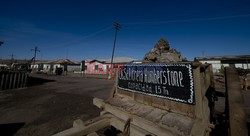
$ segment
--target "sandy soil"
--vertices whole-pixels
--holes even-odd
[[[114,81],[102,79],[86,79],[79,77],[59,76],[37,75],[32,75],[33,77],[37,77],[51,80],[55,80],[52,82],[47,82],[41,85],[29,87],[21,89],[10,90],[0,91],[0,124],[17,123],[22,122],[26,124],[14,135],[21,136],[40,136],[51,135],[66,129],[72,127],[72,124],[75,119],[81,119],[84,121],[99,115],[100,110],[92,104],[93,97],[98,97],[104,99],[108,97],[108,94],[112,87]]]

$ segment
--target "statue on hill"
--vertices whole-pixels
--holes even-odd
[[[143,63],[161,63],[178,62],[188,61],[184,58],[182,57],[180,52],[179,52],[175,49],[171,49],[170,46],[169,42],[166,39],[162,38],[156,43],[156,44],[152,50],[146,54],[143,60]]]

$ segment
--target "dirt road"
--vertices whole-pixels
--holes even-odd
[[[99,79],[86,79],[78,77],[55,76],[41,75],[31,75],[33,76],[55,81],[47,82],[41,85],[29,87],[28,88],[2,91],[0,93],[0,124],[17,123],[26,123],[15,135],[36,136],[40,136],[51,135],[58,132],[71,127],[74,120],[79,118],[83,120],[83,121],[94,117],[99,115],[99,109],[95,107],[92,103],[93,97],[98,97],[104,99],[108,97],[108,94],[111,89],[114,82],[109,80]]]

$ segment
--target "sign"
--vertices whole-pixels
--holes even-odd
[[[194,95],[194,88],[192,68],[191,64],[135,64],[126,65],[119,67],[118,78],[118,88],[128,91],[148,95],[180,102],[190,104],[195,104]]]

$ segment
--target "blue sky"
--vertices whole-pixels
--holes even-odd
[[[139,0],[122,0],[118,1],[104,0],[106,1],[96,0],[35,0],[2,0],[0,10],[0,40],[5,42],[0,48],[0,59],[5,59],[10,58],[10,54],[16,54],[15,59],[31,59],[34,53],[29,50],[36,46],[42,51],[37,55],[37,59],[58,59],[67,58],[80,61],[79,60],[91,58],[110,58],[114,39],[114,29],[112,26],[114,21],[120,22],[122,27],[117,36],[117,44],[115,52],[115,57],[129,57],[137,59],[142,59],[147,52],[151,50],[160,37],[164,37],[170,42],[170,46],[181,52],[183,56],[191,60],[195,57],[202,55],[202,50],[206,56],[231,55],[242,55],[250,54],[250,0],[206,0],[194,0],[184,1],[178,0],[174,1],[166,0],[157,0],[153,1]]]

